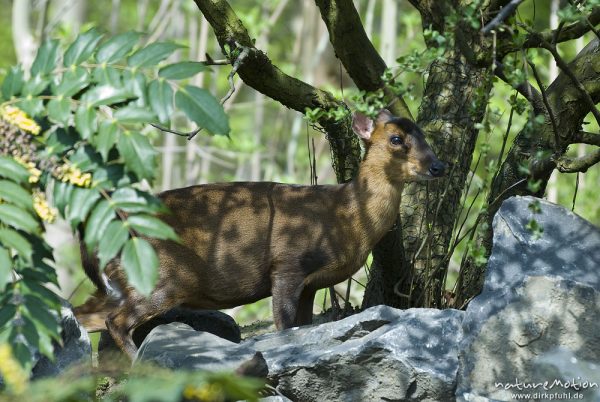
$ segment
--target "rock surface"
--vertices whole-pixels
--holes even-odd
[[[477,396],[503,401],[512,399],[515,389],[504,387],[498,384],[523,383],[536,383],[542,380],[552,382],[554,378],[541,378],[535,375],[536,358],[560,347],[571,352],[575,358],[587,360],[597,365],[600,371],[600,247],[600,231],[588,222],[560,206],[529,197],[513,197],[503,203],[494,220],[494,245],[488,265],[483,292],[471,301],[467,309],[463,325],[464,336],[460,346],[460,367],[457,395],[472,401]],[[526,226],[534,218],[545,231],[537,239]],[[534,201],[540,201],[541,212],[533,213],[528,207]],[[557,387],[553,392],[564,391]]]
[[[460,339],[460,328],[463,312],[455,310],[399,310],[384,306],[377,306],[345,319],[312,327],[295,328],[252,338],[237,345],[206,333],[198,333],[183,324],[171,324],[155,328],[142,344],[136,360],[150,360],[165,367],[216,370],[233,369],[252,357],[256,350],[262,352],[269,369],[269,378],[278,385],[278,391],[292,400],[312,401],[389,400],[438,401],[452,399],[456,385],[456,374],[458,367],[457,346]]]
[[[234,371],[243,363],[253,358],[255,351],[242,345],[226,340],[208,332],[197,331],[186,324],[176,322],[164,325],[160,325],[152,330],[140,347],[134,361],[149,361],[166,368],[177,369],[187,369],[191,370],[200,369],[214,371]]]
[[[42,378],[52,376],[56,376],[68,368],[78,365],[89,368],[91,365],[91,343],[87,332],[77,321],[73,313],[72,308],[68,302],[64,301],[61,310],[61,322],[62,332],[61,334],[63,345],[54,344],[55,360],[53,361],[42,355],[37,352],[39,359],[32,371],[32,379]]]

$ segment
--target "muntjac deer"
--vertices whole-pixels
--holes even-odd
[[[445,164],[439,161],[426,142],[420,129],[408,119],[395,117],[384,109],[374,121],[360,113],[353,116],[353,130],[364,142],[366,152],[357,176],[350,182],[337,185],[295,185],[266,182],[246,182],[200,185],[163,192],[158,196],[172,213],[161,215],[162,219],[173,227],[181,239],[181,243],[151,239],[159,258],[159,277],[155,288],[149,297],[142,296],[129,286],[117,259],[109,263],[103,275],[98,272],[96,258],[87,255],[83,246],[82,257],[86,271],[98,288],[96,296],[75,310],[85,324],[85,314],[102,310],[107,314],[105,321],[106,327],[120,348],[132,357],[137,351],[131,336],[134,329],[155,316],[180,305],[200,309],[224,309],[253,302],[272,295],[274,323],[278,329],[311,323],[315,291],[336,284],[350,277],[364,264],[370,251],[396,221],[403,185],[407,181],[432,179],[444,175]]]

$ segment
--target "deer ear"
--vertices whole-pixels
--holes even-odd
[[[363,114],[359,112],[355,112],[353,115],[352,126],[353,131],[361,138],[366,141],[369,141],[375,125],[373,120]]]
[[[378,114],[376,121],[378,123],[384,123],[389,121],[394,118],[394,116],[390,111],[386,109],[382,109]]]

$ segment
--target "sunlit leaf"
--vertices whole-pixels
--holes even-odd
[[[53,99],[48,102],[47,107],[48,116],[50,120],[63,126],[64,127],[68,127],[71,114],[71,104],[69,98],[62,98]]]
[[[4,177],[20,183],[27,182],[29,177],[29,173],[27,169],[19,163],[13,159],[5,156],[0,156],[0,177]]]
[[[92,106],[109,105],[126,101],[135,97],[131,92],[124,88],[120,88],[109,85],[99,85],[87,91],[84,96],[84,100]]]
[[[149,295],[155,285],[158,275],[158,257],[150,244],[146,240],[135,237],[128,240],[124,248],[121,257],[121,261],[129,282],[137,291],[144,295]]]
[[[112,194],[111,198],[116,207],[128,213],[140,213],[138,212],[154,213],[165,210],[156,197],[152,195],[130,187],[124,187],[118,189]]]
[[[75,114],[75,126],[80,135],[82,139],[87,139],[91,137],[93,133],[97,132],[97,127],[96,110],[92,107],[81,104],[78,108]]]
[[[145,47],[140,49],[128,58],[128,65],[134,67],[144,67],[157,65],[161,61],[167,58],[175,51],[183,47],[183,46],[167,42],[157,42],[149,44]]]
[[[24,81],[24,74],[23,69],[19,66],[13,66],[9,71],[4,80],[2,84],[2,94],[5,100],[9,100],[13,96],[18,95],[21,91],[23,87]]]
[[[107,200],[102,200],[96,204],[89,218],[86,223],[84,236],[85,242],[89,249],[93,249],[103,235],[108,225],[116,217],[113,209]]]
[[[113,258],[114,258],[121,249],[129,237],[129,232],[125,224],[120,219],[112,222],[108,225],[102,238],[100,239],[98,249],[98,256],[100,263],[100,269],[103,269],[106,264]]]
[[[24,231],[28,233],[35,233],[38,228],[38,222],[33,218],[31,214],[20,208],[16,206],[8,204],[0,204],[0,222],[4,223],[13,227]]]
[[[105,162],[107,161],[108,154],[115,144],[119,133],[119,129],[115,121],[105,121],[101,123],[99,128],[98,133],[93,139],[93,143]]]
[[[32,247],[28,240],[20,234],[14,230],[9,228],[0,228],[0,242],[3,246],[11,248],[17,251],[19,255],[28,261],[32,260],[31,259],[32,251]]]
[[[175,240],[179,239],[173,229],[168,225],[159,219],[155,217],[147,215],[132,215],[126,221],[138,232],[142,235],[160,239],[165,239]]]
[[[9,250],[3,247],[0,247],[0,292],[4,292],[6,285],[11,281],[12,263],[12,259]]]
[[[167,79],[171,79],[178,80],[188,78],[193,76],[200,72],[208,70],[208,67],[203,63],[199,62],[187,61],[176,63],[164,67],[159,70],[159,77]]]
[[[80,222],[84,221],[94,205],[101,196],[97,190],[84,188],[75,188],[72,192],[68,206],[68,211],[67,218],[74,229]]]
[[[117,146],[124,160],[126,167],[137,175],[139,179],[149,179],[153,178],[155,169],[155,159],[156,151],[146,137],[136,132],[125,132],[120,135]]]
[[[156,115],[151,111],[146,108],[141,107],[132,105],[127,106],[116,110],[112,117],[122,124],[131,123],[148,123],[157,121]]]
[[[177,91],[175,98],[175,102],[177,107],[184,111],[187,116],[199,126],[205,128],[211,132],[217,134],[229,134],[229,127],[228,118],[222,106],[211,93],[203,89],[191,86],[186,86],[184,90]]]
[[[44,75],[48,74],[53,71],[57,64],[58,54],[59,40],[51,40],[43,43],[38,50],[37,54],[32,64],[30,71],[32,78],[39,74]]]
[[[150,104],[152,108],[157,115],[161,123],[165,123],[169,121],[173,113],[173,91],[170,85],[164,80],[156,80],[150,83],[148,91]]]
[[[33,210],[33,202],[32,198],[31,193],[19,185],[11,181],[5,180],[0,180],[0,200],[7,202],[12,203],[24,209]]]
[[[63,64],[67,67],[80,64],[90,58],[102,37],[102,34],[98,32],[94,27],[84,33],[80,34],[64,53]]]
[[[79,67],[74,68],[70,68],[63,76],[59,84],[53,87],[53,92],[57,95],[61,95],[65,97],[73,96],[88,86],[91,80],[89,73],[85,68]]]
[[[129,53],[137,43],[142,34],[135,32],[127,32],[115,36],[103,43],[98,49],[96,56],[97,61],[101,63],[113,63],[118,61]]]

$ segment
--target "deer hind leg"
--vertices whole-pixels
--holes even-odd
[[[133,293],[116,309],[106,318],[106,326],[110,334],[119,348],[125,352],[133,360],[137,351],[137,347],[132,338],[133,331],[139,326],[145,322],[158,315],[165,312],[178,305],[174,298],[164,297],[161,291],[157,289],[147,298]]]

